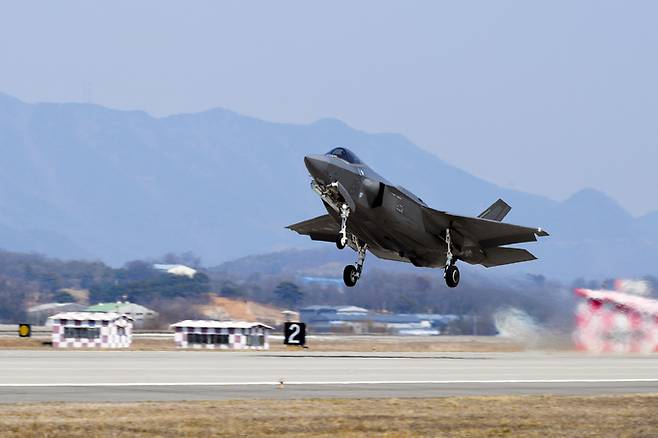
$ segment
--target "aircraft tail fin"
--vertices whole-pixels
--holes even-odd
[[[507,214],[511,211],[511,207],[501,199],[499,199],[495,202],[478,216],[478,218],[486,219],[500,222],[504,219]]]

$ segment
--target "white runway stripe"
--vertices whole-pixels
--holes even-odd
[[[658,378],[651,378],[643,379],[557,379],[535,380],[436,380],[414,381],[283,381],[284,385],[320,385],[324,386],[367,385],[415,385],[424,384],[441,385],[464,384],[552,384],[585,383],[658,383]],[[191,386],[195,387],[232,386],[277,386],[282,383],[278,381],[262,381],[260,382],[143,382],[139,383],[131,382],[71,383],[0,383],[0,388],[60,387],[186,387]]]

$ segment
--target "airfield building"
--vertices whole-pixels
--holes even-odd
[[[353,306],[322,306],[316,305],[300,309],[300,318],[316,333],[345,333],[354,334],[385,333],[397,335],[438,335],[443,333],[447,325],[459,317],[455,315],[433,314],[396,314],[372,312],[364,308]]]
[[[269,349],[269,335],[273,328],[264,324],[256,322],[201,320],[186,320],[170,325],[175,331],[175,343],[179,348],[214,349],[253,349],[258,350]]]
[[[131,345],[133,324],[132,317],[114,312],[63,312],[52,316],[48,319],[52,322],[52,345],[56,348],[126,348]]]
[[[34,325],[44,325],[49,321],[49,317],[58,313],[67,312],[76,312],[84,310],[86,306],[76,303],[46,303],[34,306],[27,309],[28,322]]]
[[[129,316],[133,321],[134,327],[137,329],[149,328],[152,324],[156,323],[159,316],[158,312],[155,311],[144,306],[126,301],[117,301],[119,302],[107,303],[99,303],[88,307],[83,310],[86,312],[110,312],[122,314]]]

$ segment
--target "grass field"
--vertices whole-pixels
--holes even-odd
[[[380,352],[500,352],[519,351],[523,350],[523,346],[510,340],[497,337],[487,336],[474,337],[470,336],[454,336],[412,337],[404,338],[383,336],[361,337],[347,337],[335,336],[307,340],[309,351],[330,352],[369,352],[373,351]],[[32,349],[53,348],[42,343],[48,339],[8,337],[0,337],[0,349]],[[172,339],[153,339],[135,338],[131,350],[144,351],[173,350],[177,349]],[[281,339],[270,339],[271,351],[294,351],[299,348],[283,346]]]
[[[509,436],[546,437],[655,437],[658,432],[658,395],[632,396],[562,397],[540,396],[436,398],[430,399],[343,399],[272,401],[267,400],[163,403],[87,404],[46,404],[0,405],[0,436],[7,438],[22,437],[248,437],[256,436],[265,437],[291,436],[296,437],[346,437],[367,436],[390,437],[431,436],[473,437]]]
[[[313,351],[340,352],[344,351],[359,352],[375,351],[380,352],[507,352],[524,350],[522,345],[507,339],[491,336],[443,336],[421,337],[398,337],[380,336],[353,338],[342,338],[337,336],[309,340],[308,347]],[[275,345],[275,348],[283,347],[284,346]]]

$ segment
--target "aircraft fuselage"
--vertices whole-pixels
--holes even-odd
[[[425,229],[422,211],[424,204],[422,200],[404,189],[397,187],[393,191],[389,182],[365,164],[353,164],[332,155],[311,155],[304,158],[305,164],[311,175],[316,189],[324,189],[329,191],[335,202],[323,197],[324,204],[330,214],[340,223],[340,203],[345,200],[351,207],[348,231],[366,243],[371,250],[377,248],[386,251],[391,258],[399,258],[418,266],[435,267],[445,265],[447,248],[444,240],[430,233]]]

